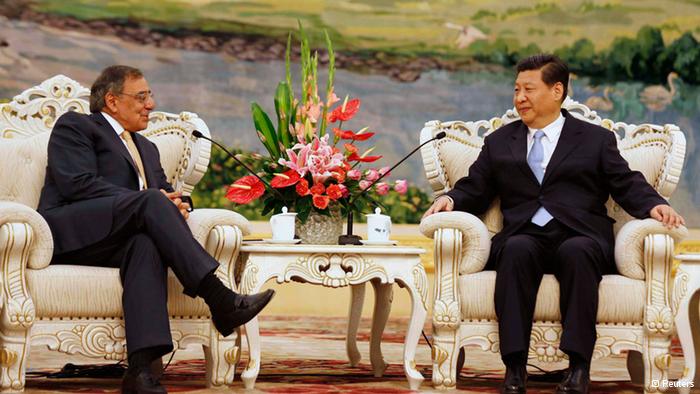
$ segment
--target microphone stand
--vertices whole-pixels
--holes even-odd
[[[198,130],[193,130],[192,135],[196,138],[201,138],[209,141],[217,146],[225,152],[229,157],[233,158],[236,162],[244,167],[250,174],[254,176],[264,184],[268,190],[270,190],[280,198],[280,200],[284,201],[286,200],[282,194],[278,191],[276,189],[272,188],[270,184],[261,177],[252,169],[242,161],[236,157],[225,147],[221,144],[214,140],[204,135]]]
[[[424,142],[414,149],[395,164],[387,171],[375,180],[366,188],[354,198],[351,198],[348,202],[348,212],[347,229],[346,234],[339,236],[338,243],[341,245],[360,245],[361,237],[353,234],[353,213],[351,207],[351,203],[356,199],[364,196],[371,188],[373,186],[406,160],[418,150],[427,144],[436,140],[440,140],[446,136],[446,132],[441,131],[434,137]]]

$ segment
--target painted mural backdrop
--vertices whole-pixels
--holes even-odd
[[[700,3],[696,1],[594,1],[588,0],[483,2],[479,1],[302,0],[294,1],[132,0],[110,1],[81,0],[3,0],[0,23],[0,98],[5,100],[55,74],[64,74],[89,87],[101,68],[118,62],[142,68],[151,84],[160,109],[173,112],[185,110],[196,112],[206,121],[215,137],[242,152],[264,151],[255,134],[250,115],[250,102],[254,100],[273,113],[272,95],[278,81],[284,77],[284,54],[287,34],[303,23],[315,48],[323,49],[323,29],[329,33],[337,53],[336,93],[362,99],[362,109],[353,122],[372,126],[384,165],[389,165],[416,146],[420,129],[428,120],[478,120],[500,115],[511,106],[513,65],[522,56],[542,51],[556,52],[569,63],[575,75],[572,80],[573,98],[598,111],[601,116],[630,123],[675,123],[686,133],[688,153],[681,183],[672,201],[694,227],[700,227],[700,161],[697,156],[700,125]],[[394,172],[419,187],[396,205],[415,212],[401,217],[414,223],[430,199],[418,155]],[[199,196],[201,201],[221,202],[221,188],[216,185],[236,179],[235,170],[217,154]],[[320,64],[328,61],[327,53],[320,49]]]

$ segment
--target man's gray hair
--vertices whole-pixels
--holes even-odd
[[[122,65],[115,65],[104,68],[93,84],[91,88],[90,101],[90,110],[92,113],[99,112],[106,106],[105,99],[105,95],[109,92],[117,94],[122,92],[124,83],[126,79],[139,78],[143,77],[143,73],[138,69],[133,67]]]

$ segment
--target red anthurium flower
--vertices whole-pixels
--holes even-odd
[[[315,195],[319,195],[324,193],[325,192],[325,188],[323,184],[319,183],[316,183],[311,187],[310,192]]]
[[[274,188],[282,188],[290,186],[296,184],[301,178],[299,174],[296,170],[291,169],[283,173],[278,173],[274,174],[274,178],[269,184]]]
[[[308,185],[308,181],[305,179],[300,179],[295,188],[296,191],[299,196],[305,196],[309,194],[310,194],[309,188]]]
[[[333,130],[336,136],[342,139],[351,139],[354,135],[354,133],[350,130],[341,130],[338,128],[333,128]]]
[[[238,204],[246,204],[258,198],[264,194],[265,188],[262,182],[254,176],[250,175],[241,178],[231,185],[228,190],[225,197],[230,200]]]
[[[348,158],[349,161],[369,162],[373,162],[383,157],[384,156],[364,156],[366,155],[360,156],[356,154],[358,153],[352,153]]]
[[[330,199],[335,201],[342,197],[342,191],[338,184],[332,184],[327,187],[327,194]]]
[[[354,135],[352,139],[356,141],[364,141],[374,136],[376,134],[373,132],[367,132],[359,133],[358,131],[358,133]]]
[[[339,138],[349,140],[360,141],[364,141],[370,138],[376,134],[373,132],[365,132],[366,128],[361,130],[356,133],[350,130],[341,130],[337,128],[334,128],[333,131]]]
[[[329,115],[328,119],[331,124],[339,120],[344,121],[350,120],[357,112],[360,106],[360,99],[355,99],[348,101],[346,100],[342,106],[336,107]]]
[[[319,209],[325,209],[328,205],[330,201],[330,197],[328,196],[318,195],[314,194],[312,200],[314,206]]]

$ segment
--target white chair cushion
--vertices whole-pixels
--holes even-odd
[[[119,276],[119,270],[114,268],[68,265],[51,265],[41,270],[27,269],[28,288],[35,305],[37,318],[95,317],[100,318],[122,317],[122,288]],[[201,298],[194,299],[182,294],[183,288],[170,269],[168,275],[168,307],[170,316],[210,317],[210,313],[208,308]],[[76,300],[91,300],[88,302],[76,302]]]
[[[598,323],[621,323],[642,322],[646,298],[645,281],[627,278],[620,275],[604,275],[599,290],[599,306],[597,318]],[[461,301],[461,315],[469,319],[476,320],[482,319],[491,320],[496,320],[494,298],[496,271],[483,271],[473,274],[461,275],[459,279],[459,285]],[[559,284],[553,275],[545,275],[540,286],[537,298],[534,320],[539,321],[557,321],[561,320],[559,308]]]
[[[36,209],[38,205],[40,194],[44,183],[47,161],[47,149],[50,133],[45,133],[27,138],[19,139],[4,139],[0,145],[0,169],[0,191],[0,200],[17,202]]]

